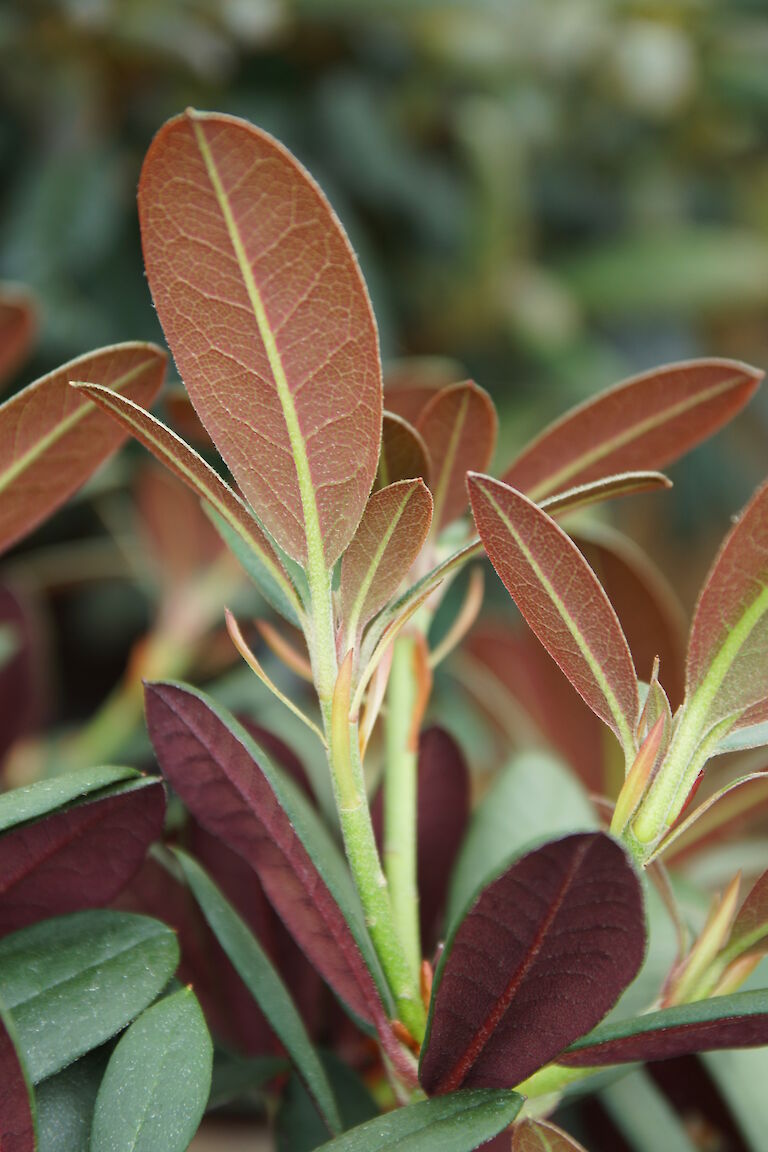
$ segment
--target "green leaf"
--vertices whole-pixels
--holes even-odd
[[[15,789],[0,795],[0,833],[25,822],[41,817],[81,797],[126,780],[138,778],[141,774],[131,768],[106,766],[107,767],[82,768],[57,777],[38,781],[30,785]]]
[[[38,1117],[38,1152],[89,1152],[89,1145],[93,1111],[105,1065],[105,1058],[102,1052],[95,1052],[79,1060],[61,1072],[41,1083],[36,1090]]]
[[[523,1098],[512,1091],[480,1089],[460,1091],[407,1106],[363,1124],[322,1147],[322,1152],[472,1152],[511,1124],[522,1107]]]
[[[303,611],[294,590],[287,593],[281,582],[273,579],[271,569],[263,561],[262,553],[253,547],[251,543],[208,503],[203,503],[203,509],[228,548],[268,602],[284,619],[300,628]]]
[[[185,1152],[200,1123],[210,1092],[213,1054],[211,1040],[199,1003],[188,987],[170,996],[145,1011],[128,1029],[118,1043],[110,1059],[96,1100],[89,1152]]]
[[[751,1152],[764,1152],[765,1135],[768,1130],[768,1096],[765,1091],[768,1080],[768,1049],[753,1050],[728,1050],[702,1054],[700,1058],[718,1090],[723,1097],[735,1122]]]
[[[276,1122],[276,1140],[278,1152],[311,1152],[327,1142],[327,1128],[299,1077],[293,1074],[284,1090]],[[343,1129],[348,1130],[376,1117],[380,1113],[376,1103],[356,1073],[346,1064],[331,1052],[322,1053],[322,1063],[339,1104]]]
[[[583,786],[569,769],[553,756],[545,752],[531,751],[516,756],[497,776],[475,811],[452,876],[446,921],[449,926],[455,923],[479,888],[526,845],[538,840],[555,838],[576,831],[595,830],[598,826],[595,811]]]
[[[0,942],[0,995],[12,1016],[34,1084],[57,1072],[120,1031],[158,995],[175,971],[180,956],[175,934],[166,926],[147,917],[108,911],[88,911],[45,921],[9,935]]]
[[[253,933],[201,866],[183,851],[176,849],[175,854],[180,863],[186,879],[214,934],[285,1048],[318,1105],[332,1133],[341,1131],[341,1121],[333,1092],[301,1018],[285,985]]]

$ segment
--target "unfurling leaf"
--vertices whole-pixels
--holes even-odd
[[[423,480],[402,480],[372,494],[354,537],[342,559],[340,585],[341,621],[349,646],[356,645],[364,626],[394,595],[420,552],[428,534],[432,517],[432,498]]]
[[[543,497],[614,473],[663,468],[727,423],[751,398],[764,373],[735,361],[712,359],[678,363],[636,376],[570,411],[542,433],[502,476],[503,481],[538,501]]]
[[[746,1048],[768,1045],[768,990],[716,997],[651,1013],[627,1020],[603,1025],[572,1045],[557,1061],[568,1066],[587,1067],[668,1059],[693,1053],[728,1048]]]
[[[0,940],[0,1000],[11,1014],[32,1082],[38,1083],[112,1037],[149,1005],[166,985],[178,965],[179,953],[174,933],[164,925],[147,917],[102,910],[93,910],[43,921]]]
[[[310,805],[289,780],[279,772],[236,720],[194,690],[171,684],[150,684],[145,691],[148,729],[163,773],[203,827],[223,841],[249,863],[258,876],[266,894],[292,935],[332,988],[360,1018],[371,1022],[382,1017],[381,1000],[369,968],[378,971],[357,898],[343,860]]]
[[[473,1152],[513,1122],[523,1103],[523,1098],[516,1093],[505,1091],[476,1090],[457,1092],[445,1098],[417,1102],[374,1119],[321,1146],[318,1152]]]
[[[521,493],[486,476],[471,475],[469,481],[473,513],[483,543],[493,565],[526,620],[586,703],[618,736],[628,761],[634,759],[635,735],[639,714],[637,679],[628,645],[615,613],[592,570],[566,533],[543,511]]]
[[[109,904],[139,869],[149,847],[162,833],[165,804],[163,787],[159,780],[142,780],[120,785],[105,795],[90,799],[14,828],[0,836],[0,937],[44,918]]]
[[[202,458],[173,432],[140,406],[106,387],[78,384],[76,390],[86,395],[135,437],[214,512],[218,522],[224,524],[228,534],[224,540],[236,542],[236,555],[253,574],[265,596],[281,612],[297,623],[301,613],[298,598],[274,551],[254,517],[240,498]]]
[[[14,1041],[15,1031],[12,1022],[0,1004],[0,1148],[5,1152],[35,1152],[37,1145],[34,1102],[30,1082],[23,1059]]]
[[[165,368],[165,356],[159,348],[149,344],[136,343],[111,346],[79,358],[42,377],[0,405],[0,552],[28,533],[59,506],[116,450],[126,434],[84,396],[68,386],[72,379],[103,384],[144,406],[151,404],[161,386]]]
[[[376,488],[383,488],[401,480],[419,478],[430,484],[431,467],[426,446],[420,434],[403,418],[392,413],[385,411],[383,416],[381,452],[376,479]]]
[[[620,845],[602,833],[585,833],[550,842],[520,859],[481,893],[448,942],[436,973],[427,1034],[421,1057],[420,1080],[427,1093],[442,1095],[463,1087],[511,1087],[520,1083],[601,1019],[638,972],[645,952],[644,904],[639,880]]]
[[[687,671],[687,706],[700,714],[707,727],[726,717],[752,710],[746,723],[755,723],[755,706],[768,701],[768,484],[764,484],[756,493],[727,537],[704,585],[695,612],[689,644]]]
[[[345,234],[318,186],[288,152],[267,134],[234,117],[190,112],[167,123],[154,139],[143,166],[139,190],[139,210],[146,271],[159,317],[179,370],[196,409],[246,497],[269,532],[294,560],[330,568],[353,536],[374,481],[381,437],[382,393],[377,333],[365,285]]]
[[[431,466],[430,486],[434,497],[433,532],[437,533],[465,512],[468,502],[466,476],[469,471],[484,472],[488,467],[494,452],[497,430],[497,418],[494,406],[488,394],[471,380],[442,389],[436,393],[421,412],[416,426],[426,445]]]
[[[144,1011],[121,1038],[110,1058],[96,1099],[90,1142],[91,1152],[186,1152],[202,1118],[210,1094],[213,1050],[206,1023],[196,998],[190,989],[182,989]]]

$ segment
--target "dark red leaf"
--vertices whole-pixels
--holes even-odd
[[[603,833],[576,834],[547,844],[520,859],[482,892],[448,943],[436,975],[429,1024],[421,1059],[420,1080],[427,1093],[442,1094],[466,1087],[514,1087],[600,1021],[640,969],[645,951],[644,909],[640,882],[621,846]]]
[[[0,1151],[5,1152],[35,1152],[36,1144],[35,1123],[29,1082],[4,1021],[0,1015]]]
[[[0,936],[51,916],[109,904],[138,870],[151,843],[161,835],[165,808],[164,791],[160,781],[138,781],[110,795],[79,803],[41,819],[15,828],[0,837]]]
[[[279,781],[268,762],[238,723],[194,692],[170,683],[147,685],[146,710],[149,731],[162,771],[204,829],[222,840],[255,870],[271,903],[303,951],[338,995],[365,1021],[382,1020],[382,1008],[379,994],[350,928],[328,886],[329,872],[318,871],[328,862],[317,859],[317,868],[295,826],[298,818],[305,836],[310,823],[314,834],[320,835],[320,825],[314,823],[312,811],[296,792],[287,800],[292,806],[292,820],[286,810],[286,781]]]
[[[702,1051],[763,1046],[768,1044],[768,990],[715,997],[602,1026],[572,1045],[568,1052],[559,1057],[558,1062],[569,1066],[588,1067],[642,1061],[663,1060]]]

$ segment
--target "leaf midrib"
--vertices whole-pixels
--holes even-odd
[[[360,620],[367,596],[369,592],[381,561],[410,500],[416,490],[415,486],[411,486],[406,490],[402,500],[378,545],[372,557],[364,577],[360,583],[358,592],[353,603],[346,626],[347,634],[350,640],[355,643]]]

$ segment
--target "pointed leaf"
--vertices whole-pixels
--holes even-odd
[[[345,233],[318,187],[295,159],[269,135],[234,117],[189,112],[167,123],[154,139],[143,166],[139,190],[139,209],[146,270],[156,307],[179,370],[196,409],[247,499],[273,537],[295,561],[331,567],[349,542],[360,519],[376,473],[381,432],[382,394],[377,332],[364,282]]]
[[[0,997],[11,1014],[33,1083],[38,1083],[112,1037],[153,1001],[174,973],[179,959],[175,934],[163,924],[145,917],[107,911],[88,911],[49,920],[24,929],[0,941]]]
[[[181,865],[184,875],[210,926],[227,955],[274,1030],[317,1103],[330,1131],[337,1132],[341,1129],[341,1122],[333,1093],[320,1061],[287,989],[261,945],[245,923],[203,869],[188,855],[177,849],[175,854]]]
[[[768,990],[716,997],[601,1026],[572,1045],[557,1061],[568,1066],[585,1067],[667,1059],[697,1052],[731,1048],[759,1047],[768,1044]]]
[[[768,482],[758,490],[727,537],[705,583],[696,608],[689,643],[687,671],[687,708],[702,716],[702,725],[709,727],[728,716],[742,712],[768,699],[768,486]]]
[[[104,387],[83,384],[76,387],[130,432],[159,460],[212,509],[237,541],[244,553],[250,557],[249,573],[254,568],[257,581],[271,603],[273,598],[282,612],[288,606],[296,623],[301,611],[296,594],[275,553],[255,519],[240,498],[202,458],[173,432],[140,406]]]
[[[324,1146],[318,1152],[472,1152],[512,1123],[523,1104],[523,1098],[515,1093],[506,1091],[477,1090],[457,1092],[445,1098],[423,1101],[401,1108],[363,1124]]]
[[[182,989],[146,1010],[122,1036],[110,1058],[96,1101],[89,1152],[186,1152],[202,1118],[210,1094],[213,1050],[206,1023],[197,1000],[190,989]]]
[[[109,904],[138,870],[150,845],[162,835],[165,801],[163,787],[158,780],[141,780],[120,786],[108,794],[70,807],[11,830],[0,837],[0,936],[51,916]]]
[[[356,645],[364,626],[394,595],[419,554],[428,534],[432,517],[432,498],[423,480],[402,480],[373,494],[369,501],[354,537],[342,559],[340,583],[340,598],[342,622],[348,646]]]
[[[420,1080],[427,1093],[443,1095],[462,1087],[509,1087],[520,1083],[603,1017],[639,971],[646,946],[641,884],[621,846],[602,833],[585,833],[549,843],[518,860],[480,894],[448,942],[436,973],[427,1032],[421,1058]]]
[[[32,784],[9,791],[0,795],[0,833],[25,822],[39,818],[71,802],[89,794],[119,783],[139,777],[139,773],[132,768],[108,766],[78,769],[56,777],[40,780]]]
[[[510,1152],[585,1152],[582,1146],[575,1140],[559,1128],[548,1122],[528,1118],[514,1125]]]
[[[314,812],[293,784],[282,775],[237,722],[201,694],[179,685],[163,683],[146,686],[146,709],[148,728],[162,771],[202,826],[245,859],[258,875],[268,897],[293,936],[327,982],[362,1020],[372,1021],[382,1016],[381,1001],[369,969],[378,970],[351,880],[339,853]]]
[[[4,1152],[35,1152],[37,1145],[34,1099],[27,1071],[15,1039],[15,1027],[4,1009],[0,1006],[0,1149]]]
[[[31,297],[20,291],[13,291],[4,285],[0,291],[0,388],[11,378],[27,356],[35,333],[36,325],[35,309]]]
[[[375,488],[383,488],[404,479],[422,478],[428,485],[430,481],[431,467],[426,446],[421,436],[414,427],[401,417],[389,412],[385,411],[383,417],[381,450]]]
[[[431,487],[435,503],[433,523],[434,532],[438,533],[448,524],[463,514],[468,504],[466,477],[469,471],[483,472],[489,466],[495,446],[497,430],[497,416],[489,395],[471,380],[440,390],[429,402],[420,415],[416,428],[426,445],[431,466]]]
[[[652,471],[635,471],[606,476],[600,479],[566,489],[552,496],[544,498],[538,504],[552,516],[563,516],[594,504],[619,497],[663,488],[668,489],[672,487],[672,483],[663,473]]]
[[[638,375],[573,409],[544,431],[502,476],[503,481],[538,501],[547,495],[618,472],[663,468],[723,426],[750,400],[764,373],[738,362],[713,359],[682,362]]]
[[[480,536],[492,563],[526,620],[586,703],[615,732],[627,756],[633,758],[634,735],[640,713],[637,680],[629,649],[616,614],[591,569],[571,540],[549,516],[519,492],[488,477],[471,475],[469,485],[473,511]]]
[[[122,443],[126,435],[85,397],[68,386],[72,379],[104,384],[144,405],[151,404],[161,385],[165,367],[165,355],[153,345],[136,343],[111,346],[77,359],[34,382],[0,406],[0,552],[33,529],[64,502]]]

